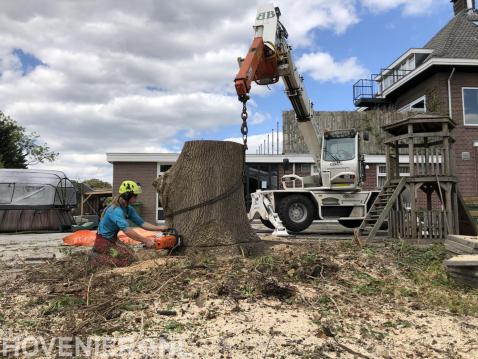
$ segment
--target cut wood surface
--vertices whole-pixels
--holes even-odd
[[[185,143],[182,151],[177,161],[164,175],[159,177],[153,184],[158,191],[168,227],[175,227],[183,237],[184,247],[204,248],[221,247],[235,247],[240,252],[244,251],[245,245],[259,240],[257,236],[252,229],[246,214],[243,186],[243,146],[237,143],[222,141],[190,141]]]

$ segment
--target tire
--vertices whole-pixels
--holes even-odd
[[[270,229],[275,230],[275,228],[272,223],[268,220],[265,220],[261,218],[260,219],[263,225]]]
[[[302,195],[291,195],[283,198],[279,203],[278,214],[286,229],[291,232],[300,232],[309,227],[313,220],[314,214],[314,205],[308,198]]]

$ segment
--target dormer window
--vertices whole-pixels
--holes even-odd
[[[380,85],[379,95],[381,94],[389,88],[412,72],[424,62],[424,60],[434,51],[429,49],[410,49],[387,68],[381,70],[381,73],[376,76],[375,79]]]

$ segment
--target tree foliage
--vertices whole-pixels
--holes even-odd
[[[46,162],[52,162],[57,158],[58,154],[50,149],[46,143],[42,144],[38,143],[39,137],[36,133],[27,132],[25,128],[21,126],[14,120],[0,111],[0,168],[26,168],[30,165]]]
[[[97,189],[112,188],[112,185],[108,182],[99,179],[93,178],[91,179],[89,179],[82,182],[83,183],[94,189]]]

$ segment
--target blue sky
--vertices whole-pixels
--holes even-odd
[[[40,0],[32,3],[20,1],[0,3],[0,109],[10,115],[29,130],[37,132],[61,156],[56,162],[42,167],[64,170],[72,178],[83,179],[93,177],[111,179],[111,165],[106,162],[105,152],[179,152],[184,141],[198,139],[239,139],[241,105],[235,97],[233,80],[237,71],[236,57],[245,55],[252,38],[252,28],[258,0],[245,0],[239,5],[232,1],[205,0],[201,2],[186,0],[169,1],[141,0],[132,5],[130,1],[75,2]],[[301,1],[277,0],[282,12],[282,21],[287,27],[295,61],[305,78],[305,85],[316,110],[354,110],[352,99],[352,86],[355,81],[378,71],[391,63],[409,48],[422,46],[453,17],[452,6],[448,0],[305,0]],[[268,89],[255,86],[249,103],[250,115],[250,152],[254,154],[258,146],[281,118],[282,111],[292,109],[280,83]]]

